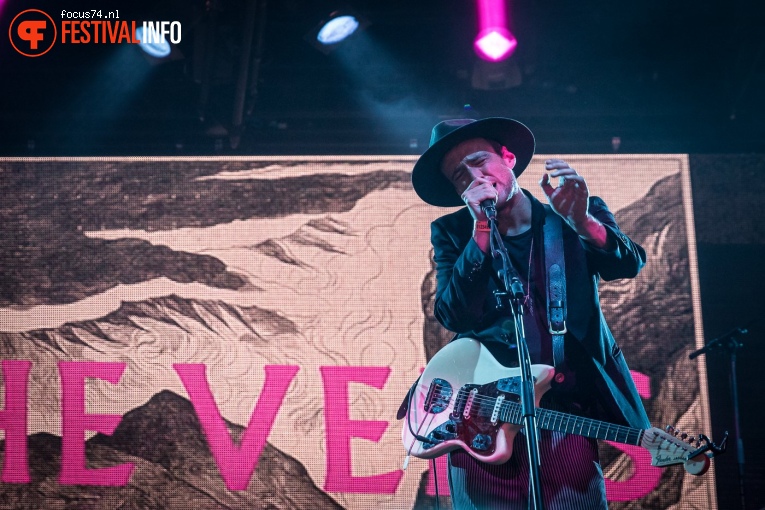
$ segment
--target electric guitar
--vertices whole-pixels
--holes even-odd
[[[522,411],[520,401],[521,380],[519,368],[508,368],[501,365],[481,343],[473,339],[463,338],[450,343],[440,350],[429,362],[407,401],[407,412],[403,419],[402,442],[408,453],[420,458],[431,459],[460,448],[482,462],[497,464],[505,463],[512,455],[513,439],[522,426]],[[724,451],[727,436],[718,447],[703,435],[689,439],[686,434],[679,435],[669,426],[667,432],[658,428],[637,429],[550,410],[537,407],[542,396],[550,388],[556,369],[546,365],[532,365],[531,369],[534,382],[537,424],[538,428],[644,447],[651,453],[653,466],[662,467],[682,463],[686,471],[694,476],[707,472],[711,457]]]

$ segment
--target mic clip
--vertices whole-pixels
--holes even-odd
[[[701,348],[689,354],[689,359],[693,359],[702,354],[725,348],[732,352],[744,346],[735,337],[748,334],[748,330],[744,328],[736,328],[719,337],[712,340]]]
[[[513,277],[511,281],[511,288],[512,294],[515,299],[523,299],[524,295],[523,286],[519,278]]]
[[[494,200],[483,200],[480,205],[483,212],[487,217],[490,222],[496,221],[496,204]]]

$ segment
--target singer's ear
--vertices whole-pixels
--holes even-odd
[[[502,146],[502,157],[511,170],[513,169],[516,164],[516,156],[511,152],[504,146]]]

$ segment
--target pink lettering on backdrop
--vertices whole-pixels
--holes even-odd
[[[327,466],[324,490],[332,492],[379,494],[394,494],[403,476],[402,470],[366,477],[352,476],[351,438],[355,437],[378,442],[389,425],[389,421],[351,420],[348,386],[350,382],[360,382],[381,390],[390,374],[390,367],[350,367],[329,366],[320,368],[324,385],[326,443],[327,447]]]
[[[639,395],[643,398],[647,399],[651,397],[650,380],[649,376],[639,372],[635,371],[630,371],[632,378],[634,382]]]
[[[661,469],[651,466],[651,457],[648,451],[640,447],[607,441],[613,446],[623,451],[631,458],[634,468],[634,472],[628,480],[622,481],[613,481],[607,478],[605,480],[608,501],[629,501],[641,498],[651,493],[659,484],[661,473]],[[449,496],[447,455],[436,458],[436,466],[438,485],[439,496]],[[435,485],[432,467],[432,461],[428,461],[429,469],[427,492],[428,496],[435,496]]]
[[[642,498],[654,490],[659,484],[662,469],[651,466],[651,456],[649,452],[641,447],[608,441],[609,444],[626,453],[631,459],[634,471],[629,479],[622,481],[605,480],[608,501],[628,501]],[[643,398],[651,398],[650,379],[646,374],[635,371],[630,372],[639,395]]]
[[[27,456],[27,416],[28,376],[32,365],[31,361],[3,360],[2,365],[4,386],[5,390],[5,403],[4,410],[0,411],[0,429],[5,430],[5,442],[4,463],[0,479],[6,483],[30,483],[30,477]]]
[[[433,476],[433,465],[432,460],[428,460],[429,470],[428,482],[426,492],[428,496],[436,496],[436,480],[437,478],[438,493],[440,497],[449,496],[450,492],[448,480],[448,468],[447,455],[443,455],[436,458],[436,477]]]
[[[212,454],[227,488],[231,490],[246,490],[252,475],[257,466],[261,453],[290,384],[299,370],[299,366],[285,366],[271,365],[265,366],[265,377],[264,388],[253,411],[239,446],[234,443],[212,394],[205,374],[206,366],[202,364],[174,364],[173,366],[181,379],[197,414]]]
[[[113,415],[85,414],[85,378],[98,378],[117,385],[126,365],[125,363],[109,362],[78,362],[58,361],[62,390],[62,446],[61,469],[58,480],[62,484],[95,485],[100,486],[123,486],[128,482],[135,465],[131,463],[99,469],[87,469],[86,464],[84,431],[96,431],[110,436],[121,420],[123,416]]]
[[[651,454],[641,447],[608,441],[609,444],[625,452],[631,459],[634,471],[628,479],[623,481],[614,481],[606,478],[605,483],[608,501],[627,501],[639,499],[649,494],[658,486],[662,472],[660,468],[651,466]]]

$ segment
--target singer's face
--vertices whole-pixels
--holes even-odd
[[[482,177],[492,182],[498,194],[498,204],[510,199],[516,186],[515,179],[512,169],[515,163],[515,155],[506,151],[501,155],[502,149],[499,144],[481,138],[477,138],[462,142],[447,152],[442,161],[441,172],[454,186],[458,194],[462,194],[475,179]]]

